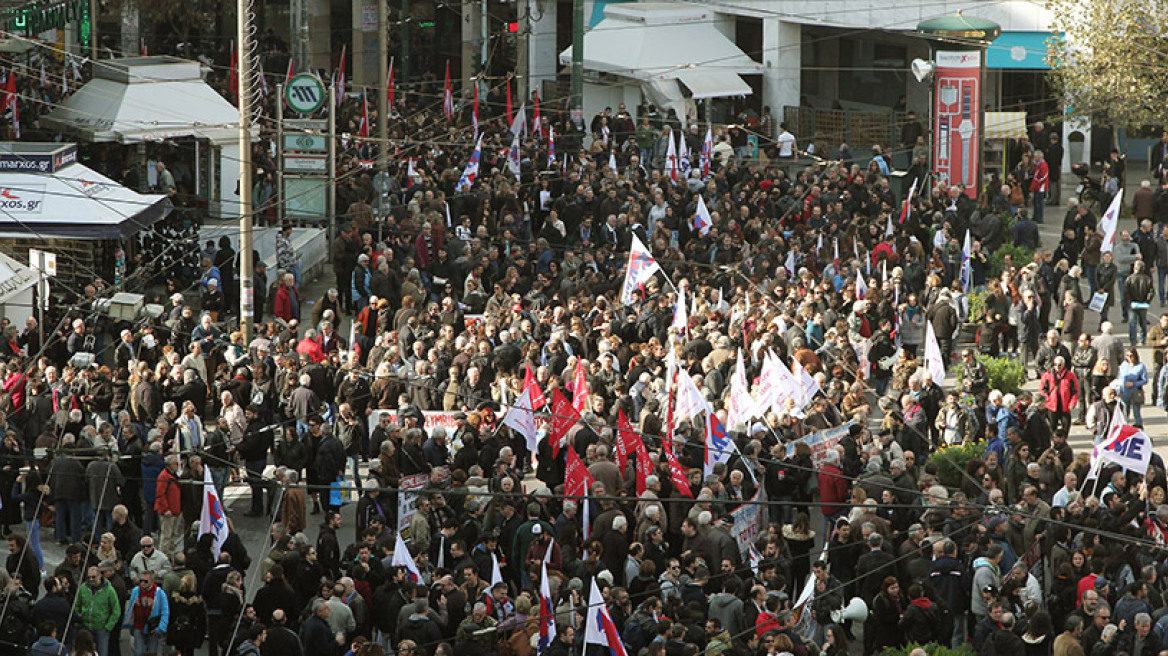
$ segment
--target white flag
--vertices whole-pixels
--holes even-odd
[[[754,405],[754,401],[750,394],[748,381],[743,360],[743,353],[740,347],[739,355],[731,381],[729,397],[726,404],[727,418],[727,425],[730,429],[734,429],[740,424],[749,421]]]
[[[712,408],[694,382],[691,376],[683,369],[678,376],[675,406],[675,421],[680,421],[684,419],[695,419],[701,412],[713,413]]]
[[[685,301],[684,286],[678,292],[673,317],[672,328],[676,328],[681,334],[685,334],[688,324],[688,319]]]
[[[523,104],[515,115],[510,129],[511,133],[517,137],[525,134],[527,129],[525,111],[525,104]]]
[[[538,449],[538,441],[533,408],[529,387],[525,389],[503,418],[502,425],[508,426],[520,434],[524,436],[528,450],[534,454]]]
[[[675,143],[671,133],[668,137],[668,143],[666,157],[666,172],[671,182],[676,185],[678,178],[678,160]]]
[[[591,588],[587,610],[584,644],[606,645],[610,652],[611,656],[627,656],[619,632],[612,619],[603,597],[596,583],[596,579],[594,577],[591,582]]]
[[[942,384],[945,378],[945,364],[944,355],[941,351],[933,326],[931,321],[926,320],[925,362],[934,382],[938,385]]]
[[[642,287],[660,270],[660,266],[652,256],[636,234],[633,234],[628,265],[620,299],[622,304],[630,304],[636,301],[635,292]]]
[[[1118,222],[1122,206],[1123,189],[1121,187],[1115,197],[1100,220],[1099,227],[1102,234],[1102,244],[1100,249],[1102,253],[1112,252],[1116,237]]]
[[[211,477],[210,467],[204,467],[203,494],[199,532],[200,536],[210,533],[214,536],[213,541],[212,552],[218,554],[229,535],[229,531],[224,510],[216,488]]]
[[[610,155],[608,165],[610,170],[615,173],[619,173],[616,160],[614,151],[610,151]]]
[[[698,200],[697,207],[694,219],[694,225],[699,231],[702,236],[706,236],[712,226],[712,217],[704,201],[703,195],[698,194]]]
[[[821,389],[815,378],[807,372],[798,359],[792,358],[792,375],[798,382],[802,393],[800,398],[797,401],[797,405],[806,406]]]
[[[960,274],[960,280],[964,291],[968,292],[972,285],[971,239],[970,229],[966,230],[962,252],[962,258]]]
[[[424,584],[421,574],[400,533],[397,536],[393,556],[390,564],[395,567],[400,566],[406,569],[408,580],[416,584]]]
[[[492,589],[496,584],[504,582],[498,560],[497,555],[493,553],[491,554],[492,562],[492,571],[490,584],[491,584]]]

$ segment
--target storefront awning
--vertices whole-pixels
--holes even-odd
[[[101,61],[96,67],[94,78],[39,120],[44,126],[88,142],[134,143],[184,137],[196,137],[217,143],[236,142],[238,137],[239,110],[201,79],[199,63],[171,57],[160,56]]]
[[[26,237],[30,235],[79,239],[118,239],[128,237],[152,225],[169,214],[173,207],[168,197],[160,195],[141,195],[79,163],[73,163],[45,172],[4,170],[0,175],[0,237]],[[0,153],[4,158],[21,157],[18,149],[29,144],[0,144]]]
[[[1027,136],[1026,121],[1026,112],[986,112],[984,119],[984,139],[1018,139]]]
[[[728,72],[706,71],[699,69],[690,69],[679,72],[678,79],[690,90],[693,98],[698,99],[750,95],[754,90],[737,74]]]
[[[708,94],[699,97],[718,97],[724,95],[744,95],[744,84],[737,74],[762,73],[762,66],[753,60],[715,26],[716,13],[695,5],[666,2],[638,2],[625,4],[609,4],[604,9],[605,19],[584,36],[584,66],[586,70],[612,74],[644,81],[650,79],[684,79],[687,75]],[[710,80],[697,81],[698,74],[703,77],[724,76],[730,79],[729,83],[716,85]],[[561,52],[559,59],[562,64],[571,64],[572,47]],[[697,98],[698,90],[691,88]]]

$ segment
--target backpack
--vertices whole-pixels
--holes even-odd
[[[640,620],[632,616],[626,623],[622,638],[625,648],[626,653],[631,654],[638,654],[642,648],[647,646],[645,629]]]
[[[168,644],[187,643],[202,636],[197,635],[197,627],[193,619],[189,613],[182,613],[180,614],[172,614],[173,621],[168,626],[167,636],[168,640]]]

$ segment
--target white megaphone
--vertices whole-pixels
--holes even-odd
[[[844,608],[832,611],[832,618],[834,622],[841,623],[846,621],[863,622],[867,619],[869,612],[867,605],[862,599],[854,596]]]
[[[923,82],[929,78],[934,72],[934,65],[932,62],[918,58],[911,61],[911,71],[918,82]]]

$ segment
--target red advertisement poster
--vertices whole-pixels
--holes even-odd
[[[934,161],[933,168],[939,182],[951,185],[964,184],[968,195],[973,198],[977,197],[980,160],[981,128],[980,93],[982,52],[978,51],[937,51],[935,54],[933,132]]]

